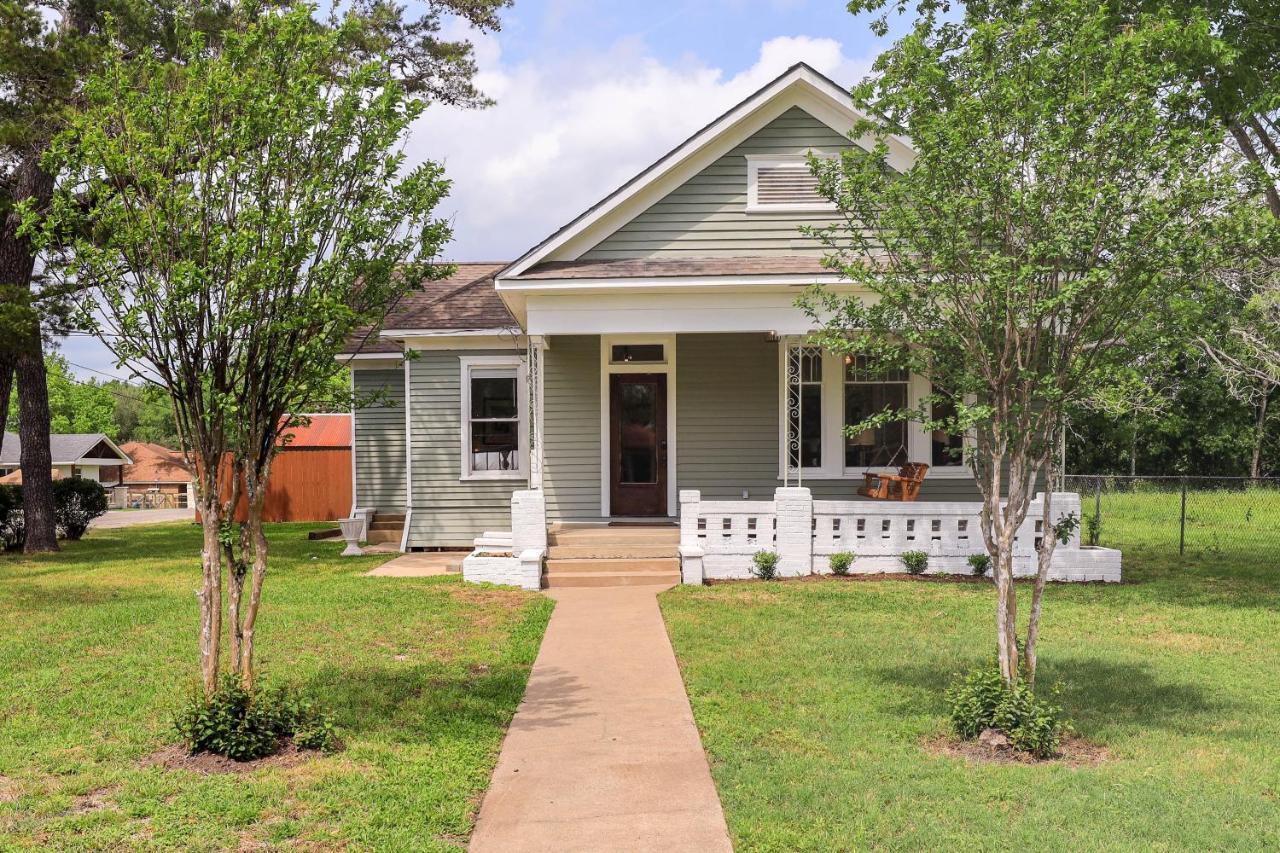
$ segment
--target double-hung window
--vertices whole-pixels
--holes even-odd
[[[527,416],[523,363],[516,357],[481,357],[462,358],[462,412],[462,478],[467,479],[521,479],[527,476]]]

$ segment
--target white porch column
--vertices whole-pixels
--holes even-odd
[[[529,421],[529,484],[532,489],[541,489],[543,476],[543,368],[545,353],[547,346],[545,338],[539,335],[532,335],[528,337],[527,360],[527,394]]]
[[[779,574],[785,576],[797,576],[811,574],[813,561],[813,503],[810,489],[801,487],[784,487],[775,490],[776,519],[776,549],[779,556]]]

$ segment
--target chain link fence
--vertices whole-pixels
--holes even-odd
[[[1222,554],[1263,557],[1274,560],[1280,549],[1280,478],[1087,475],[1064,476],[1064,490],[1081,495],[1083,521],[1082,536],[1084,543],[1123,548],[1136,546],[1175,551],[1180,554]]]

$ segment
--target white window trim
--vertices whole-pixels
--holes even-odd
[[[523,357],[499,356],[460,356],[460,468],[462,481],[509,480],[527,480],[529,470],[527,380],[527,369]],[[484,471],[473,471],[471,452],[471,373],[478,368],[484,369],[503,368],[514,368],[517,394],[516,407],[517,411],[518,467],[512,470]]]
[[[620,373],[661,373],[667,375],[666,399],[667,413],[667,518],[678,517],[677,451],[676,334],[615,334],[600,336],[600,495],[601,517],[611,518],[611,480],[610,375]],[[616,363],[611,361],[612,346],[618,344],[649,344],[660,343],[664,345],[664,362],[636,362]]]
[[[864,473],[881,474],[896,473],[899,467],[845,468],[844,463],[844,365],[841,356],[824,351],[822,373],[822,467],[805,467],[798,472],[803,479],[826,480],[862,480]],[[907,426],[907,460],[931,465],[927,476],[939,479],[964,479],[973,476],[966,465],[932,466],[932,437],[920,422],[908,421]],[[785,480],[787,471],[786,446],[788,381],[786,366],[788,348],[799,345],[800,339],[791,338],[779,342],[779,431],[778,480]],[[919,407],[931,392],[931,384],[923,377],[911,373],[908,382],[908,404]]]
[[[837,207],[829,201],[797,203],[760,203],[758,196],[758,179],[759,169],[763,166],[793,166],[800,165],[806,167],[809,153],[821,159],[834,160],[837,155],[823,152],[812,151],[803,154],[787,155],[746,155],[747,165],[747,195],[746,212],[832,212]]]

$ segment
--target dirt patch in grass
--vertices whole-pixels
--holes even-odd
[[[98,811],[112,806],[111,795],[114,789],[108,788],[101,788],[75,798],[68,814],[77,815]]]
[[[1049,759],[1039,759],[1027,753],[1012,749],[1000,749],[978,741],[962,741],[948,735],[940,735],[925,739],[922,743],[925,750],[934,755],[963,759],[971,763],[988,764],[1064,765],[1070,767],[1080,767],[1095,766],[1111,759],[1110,753],[1103,747],[1078,736],[1071,736],[1064,739],[1059,756]]]
[[[206,752],[191,754],[182,745],[171,745],[142,758],[137,763],[140,768],[159,767],[170,770],[186,770],[208,775],[229,773],[244,774],[267,768],[291,768],[320,757],[322,753],[312,750],[301,750],[287,740],[282,749],[275,754],[262,758],[243,762]]]

